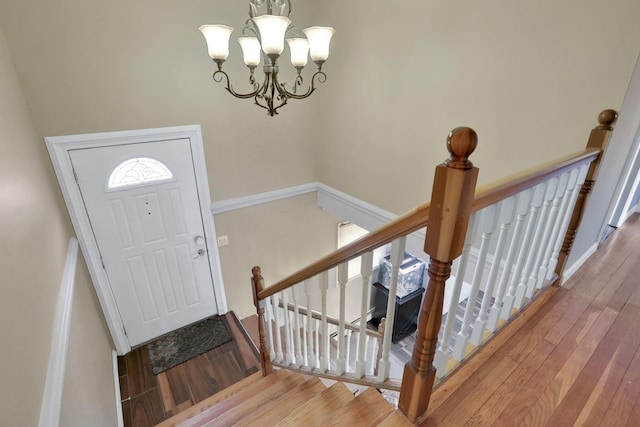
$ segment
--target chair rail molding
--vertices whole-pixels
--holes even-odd
[[[59,425],[64,386],[66,363],[71,320],[76,270],[78,255],[78,243],[77,238],[70,238],[62,279],[62,282],[58,299],[53,327],[53,335],[49,361],[40,412],[38,427],[55,427]]]
[[[320,182],[309,183],[241,197],[213,202],[210,209],[213,215],[221,214],[235,210],[259,205],[315,192],[317,196],[317,204],[319,208],[326,210],[369,231],[373,230],[395,219],[397,215]],[[418,231],[408,236],[407,243],[407,251],[416,254],[422,254],[425,231]]]

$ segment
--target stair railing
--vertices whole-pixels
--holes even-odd
[[[456,128],[450,134],[446,143],[451,157],[436,169],[431,203],[423,204],[384,226],[267,288],[257,266],[253,271],[254,298],[259,315],[261,357],[264,375],[268,374],[274,365],[307,373],[381,388],[400,389],[399,407],[412,422],[419,423],[425,416],[436,377],[442,378],[458,363],[468,357],[539,295],[554,285],[558,285],[578,227],[584,206],[617,115],[614,110],[604,110],[599,117],[600,125],[593,130],[585,150],[488,186],[474,194],[478,169],[468,160],[477,143],[476,133],[470,128]],[[394,357],[390,355],[399,269],[404,257],[406,236],[428,225],[424,250],[429,256],[428,283],[418,318],[418,326],[411,360],[404,367],[403,375],[390,376]],[[374,256],[379,259],[381,251],[389,256],[392,267],[382,344],[378,347],[371,343],[381,339],[366,327],[370,309],[370,283],[375,281]],[[348,280],[348,260],[361,258],[361,280],[355,285]],[[350,298],[356,289],[360,308],[357,325],[351,324],[346,313],[354,304]],[[330,283],[328,271],[337,268],[337,283]],[[451,291],[445,304],[445,287]],[[327,308],[328,296],[334,302]]]

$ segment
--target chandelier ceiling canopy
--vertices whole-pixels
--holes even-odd
[[[225,82],[227,91],[236,97],[244,99],[253,98],[256,105],[266,109],[270,117],[278,113],[278,109],[287,104],[289,99],[305,99],[315,91],[316,82],[323,83],[326,79],[326,75],[322,70],[323,63],[328,59],[330,42],[335,30],[330,27],[310,27],[301,31],[293,25],[290,19],[292,8],[290,0],[249,0],[249,18],[246,22],[238,41],[242,49],[244,62],[249,69],[249,81],[254,90],[246,93],[239,93],[234,90],[227,73],[222,70],[222,65],[229,55],[229,40],[234,28],[224,25],[203,25],[199,27],[206,40],[209,55],[218,66],[212,77],[217,82]],[[291,63],[298,73],[290,89],[278,80],[278,60],[285,48],[285,40],[289,48]],[[317,67],[306,90],[302,91],[303,82],[302,71],[308,61],[309,56]],[[254,71],[262,61],[264,78],[261,84],[256,81]]]

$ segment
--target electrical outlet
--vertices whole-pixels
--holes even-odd
[[[227,245],[229,244],[229,240],[227,235],[223,235],[225,236],[221,236],[217,237],[217,239],[218,247],[222,247]]]

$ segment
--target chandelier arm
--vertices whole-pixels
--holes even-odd
[[[256,82],[253,82],[254,91],[249,93],[239,93],[235,91],[230,83],[229,77],[227,73],[221,70],[217,70],[213,75],[213,80],[218,83],[222,82],[224,78],[226,81],[226,85],[225,89],[235,97],[243,99],[251,98],[255,96],[260,92],[261,88]]]
[[[294,92],[291,92],[286,89],[285,84],[278,84],[278,90],[281,94],[294,99],[303,99],[308,97],[315,91],[316,87],[316,81],[319,83],[324,83],[326,80],[326,74],[321,71],[316,71],[312,77],[310,86],[304,94],[298,94]]]

